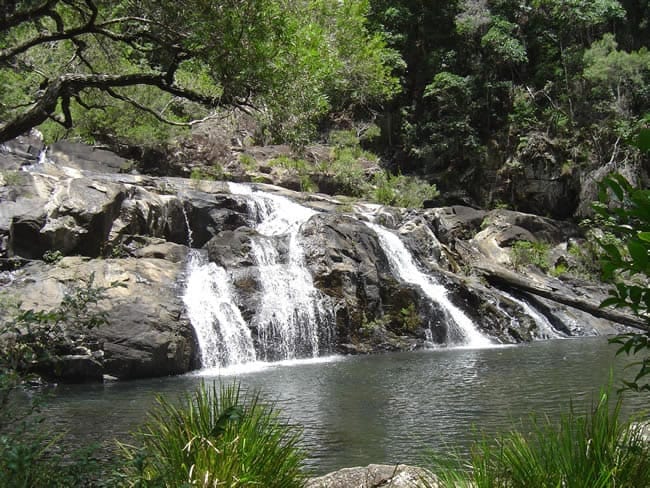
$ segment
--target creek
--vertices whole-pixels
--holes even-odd
[[[407,353],[391,353],[367,356],[334,357],[209,369],[183,376],[82,386],[62,385],[54,389],[44,412],[47,424],[68,433],[60,442],[73,446],[103,441],[110,450],[115,437],[128,441],[128,433],[140,425],[159,394],[172,399],[192,390],[202,381],[240,382],[244,388],[261,390],[264,398],[275,402],[285,416],[304,428],[304,446],[309,454],[308,467],[319,474],[343,467],[373,463],[419,463],[428,449],[438,452],[466,451],[471,441],[482,432],[490,436],[526,422],[532,412],[554,418],[567,411],[571,402],[577,412],[587,411],[613,371],[615,388],[628,358],[615,356],[616,346],[609,345],[603,337],[541,341],[518,346],[483,348],[443,348]],[[647,407],[650,395],[628,394],[624,406],[624,416]]]

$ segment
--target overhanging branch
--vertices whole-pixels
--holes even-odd
[[[168,82],[166,73],[138,73],[136,74],[117,75],[97,74],[66,74],[50,82],[41,97],[28,109],[23,113],[7,123],[0,125],[0,142],[7,141],[20,135],[32,128],[44,122],[54,114],[59,100],[77,96],[81,91],[91,88],[99,89],[108,93],[115,88],[142,85],[152,86],[170,94],[210,107],[237,106],[244,106],[246,102],[227,95],[216,97],[206,95]]]

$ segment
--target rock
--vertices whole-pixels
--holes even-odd
[[[247,227],[241,227],[233,231],[231,230],[224,230],[207,242],[206,247],[210,261],[214,262],[218,265],[230,270],[234,270],[238,268],[249,267],[255,265],[254,257],[251,255],[252,237],[259,237],[256,231]]]
[[[119,281],[123,285],[107,290],[108,300],[100,302],[100,307],[107,312],[108,324],[96,329],[72,332],[85,334],[87,341],[102,345],[101,349],[104,355],[103,370],[99,371],[94,365],[79,358],[62,363],[71,376],[79,376],[75,366],[89,365],[89,376],[100,380],[103,373],[122,379],[163,376],[184,373],[196,367],[196,349],[193,331],[186,315],[176,287],[182,268],[181,264],[166,260],[145,258],[136,259],[86,260],[76,257],[66,257],[54,266],[35,262],[17,272],[11,287],[3,290],[11,298],[19,299],[26,309],[51,309],[59,304],[64,295],[66,288],[93,275],[95,286],[110,286],[111,282]]]
[[[425,213],[426,218],[432,227],[434,232],[443,243],[448,244],[452,243],[455,239],[462,239],[467,240],[477,233],[481,225],[488,213],[486,211],[478,210],[470,207],[456,206],[439,208],[430,210]]]
[[[543,133],[532,133],[527,136],[525,144],[520,144],[516,152],[496,173],[497,192],[491,198],[509,202],[516,208],[524,212],[547,214],[559,219],[572,217],[579,204],[580,186],[579,172],[566,163],[573,158],[563,147],[559,147],[556,142]]]
[[[47,152],[47,156],[50,162],[59,166],[64,166],[80,170],[89,171],[99,173],[116,173],[130,171],[133,165],[131,161],[121,157],[110,151],[85,144],[65,141],[58,141],[51,145]]]
[[[393,350],[411,350],[424,344],[425,329],[433,330],[436,341],[441,343],[446,336],[448,322],[445,314],[438,305],[430,301],[418,286],[402,282],[394,277],[385,254],[374,231],[361,222],[349,216],[333,214],[320,214],[311,218],[302,228],[302,234],[305,240],[305,259],[314,277],[315,286],[334,300],[338,338],[342,352],[366,352]]]
[[[426,469],[403,465],[378,465],[372,464],[366,467],[345,468],[323,476],[307,480],[306,488],[377,488],[381,487],[402,488],[413,488],[425,486],[429,488],[437,488],[439,485],[436,477]]]
[[[133,252],[135,256],[141,258],[151,258],[168,260],[174,263],[181,263],[187,258],[188,252],[188,248],[185,246],[169,242],[163,242],[159,244],[153,244],[142,247]]]
[[[248,224],[247,216],[248,208],[246,200],[243,196],[227,194],[213,194],[197,191],[188,191],[183,193],[183,202],[192,231],[193,247],[201,247],[213,237],[223,230],[233,230]]]
[[[36,164],[39,160],[40,155],[44,148],[42,137],[37,131],[33,130],[29,134],[20,136],[12,140],[0,145],[0,169],[7,171],[17,171],[26,166]]]
[[[52,372],[54,372],[54,378],[60,381],[68,383],[102,382],[104,369],[103,358],[103,352],[97,351],[101,354],[89,354],[67,355],[57,357],[52,366]]]

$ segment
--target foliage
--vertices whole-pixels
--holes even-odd
[[[598,203],[594,205],[594,209],[605,221],[606,228],[622,241],[622,248],[608,241],[600,241],[604,252],[601,262],[604,278],[614,280],[614,288],[610,290],[610,297],[600,303],[602,307],[613,306],[619,308],[627,308],[644,320],[648,326],[644,334],[627,334],[618,337],[612,341],[621,345],[618,353],[641,353],[645,355],[636,364],[640,369],[633,380],[625,382],[626,387],[635,390],[650,390],[650,383],[640,383],[641,379],[650,374],[650,356],[646,355],[650,348],[650,247],[650,190],[634,187],[619,173],[603,179]]]
[[[83,139],[115,142],[125,139],[138,144],[166,139],[187,130],[194,120],[212,116],[213,108],[238,106],[257,113],[263,122],[263,131],[268,137],[303,142],[328,110],[355,112],[371,109],[396,92],[398,80],[391,75],[390,59],[396,58],[379,33],[370,33],[366,26],[367,0],[332,1],[328,0],[289,3],[272,0],[230,0],[214,3],[196,0],[164,1],[136,0],[71,2],[59,0],[43,2],[11,2],[2,8],[0,23],[0,82],[4,87],[0,100],[0,141],[11,138],[43,122],[47,140],[69,135],[73,124]]]
[[[85,449],[71,453],[66,457],[52,452],[52,448],[59,439],[50,432],[37,432],[40,426],[36,422],[21,425],[19,429],[9,434],[0,434],[0,486],[16,488],[67,488],[73,486],[97,487],[110,485],[97,481],[102,475],[100,465],[92,456],[92,449]]]
[[[200,168],[193,168],[190,173],[190,180],[200,181],[204,180],[208,181],[212,181],[224,179],[227,175],[223,170],[220,165],[213,165],[209,166],[205,166]]]
[[[0,323],[0,334],[2,342],[0,349],[0,486],[46,488],[44,487],[99,486],[94,480],[99,475],[99,465],[92,457],[92,448],[87,449],[64,456],[52,450],[59,438],[55,433],[42,428],[38,414],[40,403],[31,396],[27,402],[20,401],[21,386],[35,378],[33,373],[57,374],[49,367],[56,364],[56,357],[62,350],[70,347],[83,338],[73,336],[72,330],[85,331],[105,324],[108,318],[105,312],[96,307],[104,299],[108,290],[120,283],[112,283],[106,287],[94,285],[94,274],[66,291],[59,306],[49,311],[22,308],[20,303],[12,303],[5,297],[0,297],[5,314]]]
[[[20,303],[5,304],[11,312],[5,316],[0,324],[2,332],[2,348],[0,348],[0,374],[4,379],[13,378],[8,384],[3,384],[4,399],[8,397],[12,390],[22,379],[22,374],[32,372],[47,372],[52,367],[56,367],[56,358],[58,351],[73,347],[78,341],[83,341],[83,332],[104,325],[108,322],[108,314],[97,305],[106,298],[108,290],[114,287],[121,286],[121,282],[114,282],[106,286],[97,286],[94,282],[94,273],[87,278],[78,280],[80,284],[76,284],[64,293],[61,303],[56,308],[48,310],[23,309]]]
[[[401,324],[401,329],[406,331],[413,332],[421,326],[421,319],[418,314],[414,303],[412,303],[407,306],[400,309],[399,316],[399,321]]]
[[[44,261],[49,264],[55,264],[59,262],[64,257],[60,250],[47,250],[43,255],[43,261]]]
[[[429,184],[416,176],[392,175],[385,171],[374,174],[373,183],[374,187],[371,192],[371,199],[376,202],[385,205],[389,205],[410,208],[421,208],[426,200],[430,200],[439,196],[439,192],[434,184]]]
[[[472,447],[470,464],[466,465],[460,458],[450,462],[434,459],[433,471],[440,477],[442,487],[463,487],[484,488],[509,487],[559,487],[563,486],[591,488],[602,487],[627,487],[631,488],[650,485],[650,448],[643,438],[640,429],[620,419],[621,399],[612,410],[609,404],[609,395],[604,392],[590,414],[581,416],[575,412],[573,407],[556,422],[550,419],[532,419],[532,432],[526,434],[520,431],[515,431],[497,438],[495,442],[484,438]]]
[[[202,383],[197,391],[183,399],[181,406],[177,406],[162,398],[158,398],[158,405],[150,414],[147,423],[135,436],[139,446],[121,445],[126,463],[121,475],[123,486],[225,486],[232,487],[257,486],[285,488],[304,486],[300,465],[304,456],[298,445],[300,430],[282,421],[277,410],[261,401],[258,394],[243,395],[236,384],[207,387]]]
[[[257,165],[257,163],[254,157],[249,154],[243,153],[239,155],[239,161],[244,168],[249,171],[256,169]]]
[[[550,267],[549,256],[550,247],[548,243],[542,242],[516,241],[512,246],[510,254],[512,264],[517,269],[530,265],[536,266],[543,271],[548,271]]]

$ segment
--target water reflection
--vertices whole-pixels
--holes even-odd
[[[306,448],[310,454],[309,466],[318,472],[374,462],[418,462],[426,448],[441,450],[466,449],[478,429],[489,434],[511,429],[513,421],[527,418],[531,411],[552,417],[567,409],[571,399],[579,412],[588,409],[590,400],[608,380],[610,369],[619,377],[625,358],[615,358],[615,348],[602,339],[583,339],[539,342],[516,347],[487,349],[439,350],[338,359],[333,361],[311,361],[269,368],[236,376],[189,375],[180,377],[81,387],[59,387],[46,412],[49,422],[69,431],[70,442],[88,442],[100,439],[123,438],[144,419],[145,411],[154,404],[156,393],[173,397],[193,389],[203,380],[234,381],[236,377],[245,388],[260,388],[266,397],[275,402],[292,421],[304,426]],[[650,395],[635,395],[628,397],[625,408],[630,412],[647,406]]]

